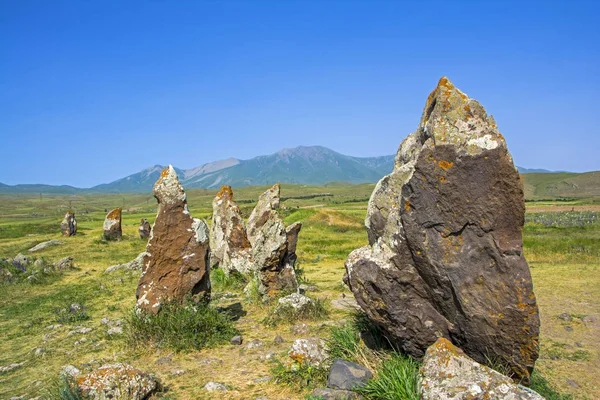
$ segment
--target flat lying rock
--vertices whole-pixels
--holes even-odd
[[[209,382],[203,387],[208,391],[228,391],[226,385],[222,383],[216,382],[211,382],[213,381]]]
[[[18,368],[22,367],[25,363],[26,362],[21,362],[19,363],[13,363],[8,365],[2,366],[0,366],[0,373],[6,373]]]
[[[360,400],[364,398],[356,393],[349,390],[343,390],[327,388],[319,388],[313,390],[311,394],[314,397],[325,400]]]
[[[59,240],[51,240],[44,242],[40,243],[33,247],[28,250],[30,252],[36,252],[52,246],[63,244],[65,242],[63,242]]]
[[[524,198],[520,177],[495,122],[478,102],[465,95],[446,78],[442,78],[428,99],[417,130],[403,141],[397,153],[393,172],[379,181],[370,199],[365,222],[370,245],[353,251],[347,259],[345,281],[351,289],[358,303],[371,320],[383,328],[403,351],[419,359],[440,336],[450,338],[475,360],[484,364],[488,358],[508,365],[514,377],[526,383],[538,357],[539,316],[529,268],[523,253],[522,230],[524,219]]]
[[[544,398],[530,389],[521,386],[515,385],[511,379],[487,367],[476,362],[470,358],[460,349],[444,338],[439,338],[427,351],[420,369],[421,378],[421,395],[423,400],[452,400],[485,399],[528,400],[543,400]]]
[[[107,268],[103,273],[110,273],[119,270],[142,270],[143,263],[144,259],[148,254],[147,252],[142,252],[133,260],[129,262],[121,264],[114,265]]]
[[[154,187],[154,195],[158,202],[157,215],[143,260],[143,268],[136,293],[137,308],[154,313],[159,312],[161,303],[172,301],[182,302],[190,295],[197,301],[210,299],[209,233],[206,223],[199,219],[191,217],[187,206],[186,195],[173,167],[169,166],[163,170]]]
[[[372,372],[362,365],[352,362],[340,359],[336,359],[333,364],[328,377],[327,384],[328,387],[334,389],[351,390],[365,385],[373,376]]]
[[[90,373],[82,376],[77,379],[77,384],[83,395],[86,398],[97,400],[114,399],[141,400],[146,399],[148,396],[159,388],[159,382],[154,376],[136,369],[130,365],[119,363],[105,365]]]

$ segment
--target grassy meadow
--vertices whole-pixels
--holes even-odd
[[[273,369],[277,359],[284,360],[294,339],[313,336],[328,337],[331,327],[351,318],[350,311],[332,306],[352,295],[341,284],[345,259],[352,250],[367,243],[366,231],[363,225],[367,202],[374,185],[331,184],[326,186],[282,185],[282,215],[287,225],[297,221],[303,222],[298,248],[298,266],[304,282],[317,287],[310,295],[321,300],[329,312],[316,320],[306,321],[308,331],[301,334],[292,332],[293,322],[266,324],[273,306],[246,300],[239,285],[213,282],[213,305],[230,311],[236,328],[245,339],[242,347],[226,344],[197,351],[181,351],[152,346],[131,346],[124,335],[109,335],[104,319],[127,322],[134,304],[138,273],[121,270],[105,275],[106,267],[132,260],[145,249],[145,242],[139,239],[137,231],[141,217],[154,222],[156,202],[150,194],[97,195],[0,195],[0,258],[11,258],[21,253],[54,262],[66,256],[72,256],[77,268],[39,283],[1,284],[4,294],[0,299],[0,366],[24,362],[21,367],[0,374],[0,399],[16,396],[53,398],[52,391],[62,366],[73,365],[85,372],[108,362],[126,362],[157,375],[166,389],[156,397],[167,399],[254,399],[264,395],[269,399],[303,399],[311,390],[274,382]],[[541,354],[537,364],[538,375],[544,378],[552,389],[564,394],[553,398],[594,399],[600,398],[600,301],[600,206],[590,200],[529,202],[524,237],[526,255],[531,267],[541,318]],[[123,206],[123,241],[107,242],[102,240],[102,224],[107,210]],[[197,189],[188,191],[188,203],[193,217],[209,218],[212,212],[211,203],[216,191]],[[235,189],[235,197],[246,218],[265,187]],[[59,224],[68,208],[76,212],[78,235],[68,238],[61,238]],[[27,252],[34,244],[57,238],[65,243],[34,253]],[[227,384],[228,392],[207,392],[203,387],[209,380]],[[66,318],[63,311],[75,303],[83,307],[76,318]],[[245,345],[256,339],[261,340],[260,345],[250,348]],[[83,327],[93,328],[88,334],[77,333]],[[283,337],[283,343],[273,342],[276,335]]]

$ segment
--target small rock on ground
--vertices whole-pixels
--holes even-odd
[[[339,390],[327,388],[319,388],[312,391],[312,396],[325,400],[360,400],[364,398],[356,393],[351,391],[345,390]]]
[[[336,359],[333,364],[328,378],[327,385],[330,388],[334,389],[351,390],[357,387],[364,386],[373,376],[372,372],[365,367],[359,364],[340,359]]]
[[[203,387],[208,391],[227,391],[227,387],[223,383],[215,382],[211,382],[213,381],[209,382]]]
[[[243,341],[243,340],[242,336],[238,335],[235,336],[230,339],[230,344],[235,345],[241,345]]]

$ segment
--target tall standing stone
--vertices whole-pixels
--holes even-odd
[[[370,245],[353,251],[347,259],[345,279],[361,307],[371,319],[383,328],[404,351],[416,357],[422,357],[426,349],[440,337],[448,338],[479,363],[494,362],[510,366],[513,376],[527,383],[538,354],[539,317],[529,269],[523,254],[522,231],[524,220],[524,198],[519,175],[495,122],[478,102],[466,96],[446,78],[442,78],[427,100],[418,129],[403,141],[397,153],[393,172],[379,181],[370,199],[365,223]]]
[[[138,309],[155,313],[159,311],[161,303],[171,301],[183,301],[188,295],[197,301],[210,299],[209,231],[205,221],[191,217],[187,206],[186,195],[172,166],[163,169],[154,187],[154,195],[158,202],[157,215],[143,261],[143,268],[136,293]]]
[[[148,239],[150,236],[151,230],[151,226],[147,219],[146,218],[142,218],[140,222],[140,225],[138,229],[139,233],[140,239]]]
[[[253,260],[256,266],[261,285],[261,291],[265,294],[270,295],[278,292],[293,291],[297,290],[297,281],[294,268],[296,258],[295,251],[298,233],[301,227],[299,223],[292,225],[288,231],[277,211],[280,201],[280,185],[276,184],[261,195],[256,206],[249,217],[247,227],[248,238],[251,244]]]
[[[64,218],[61,223],[61,227],[62,235],[65,236],[72,236],[76,234],[77,230],[77,223],[75,218],[75,214],[71,211],[67,211]]]
[[[230,186],[223,186],[217,194],[212,204],[213,209],[213,213],[211,229],[211,266],[217,265],[228,274],[232,271],[236,271],[244,274],[253,271],[254,267],[252,261],[252,252],[250,243],[247,237],[246,230],[241,212],[239,208],[235,203],[233,197],[233,192]]]
[[[122,229],[121,225],[122,215],[122,208],[117,208],[112,210],[106,215],[105,220],[103,226],[103,236],[105,240],[120,240],[122,237]]]

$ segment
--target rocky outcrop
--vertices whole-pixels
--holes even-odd
[[[150,237],[151,231],[151,226],[147,219],[146,218],[142,218],[140,222],[140,225],[138,229],[139,233],[140,239],[147,239]]]
[[[156,377],[147,373],[140,371],[129,365],[120,363],[114,364],[107,364],[88,374],[80,377],[76,379],[77,385],[83,396],[87,399],[101,400],[110,399],[142,400],[148,398],[150,394],[159,389],[160,385]]]
[[[427,350],[420,369],[421,379],[421,399],[426,400],[451,400],[484,399],[545,400],[542,396],[531,390],[513,383],[511,379],[491,369],[476,362],[470,358],[460,349],[444,338],[440,338],[431,346]]]
[[[206,223],[200,219],[192,218],[187,207],[186,195],[172,166],[163,170],[154,187],[154,195],[158,202],[157,215],[143,261],[143,268],[136,293],[138,308],[153,313],[158,312],[161,303],[169,301],[183,301],[189,294],[197,301],[210,299],[209,231]]]
[[[122,237],[122,229],[121,224],[122,212],[122,208],[117,208],[112,210],[106,215],[103,227],[103,236],[105,240],[120,240]]]
[[[217,265],[221,268],[228,274],[232,271],[236,271],[242,273],[248,273],[254,270],[251,246],[247,236],[242,215],[239,208],[235,203],[233,197],[233,192],[230,186],[223,186],[216,196],[212,203],[213,211],[211,230],[211,265]]]
[[[77,230],[77,224],[74,213],[70,211],[68,211],[65,215],[65,216],[61,223],[61,229],[63,236],[72,236],[76,234]]]
[[[298,286],[294,268],[296,257],[295,251],[299,232],[301,228],[301,223],[292,224],[287,230],[282,219],[277,212],[280,201],[280,185],[276,184],[260,196],[257,204],[249,217],[247,227],[248,238],[252,247],[252,256],[259,276],[261,294],[272,295],[279,292],[296,291]]]
[[[479,363],[490,360],[510,366],[514,377],[526,382],[538,356],[539,317],[529,269],[523,253],[521,232],[524,221],[524,205],[522,185],[504,140],[493,119],[478,102],[466,96],[445,77],[428,98],[418,129],[403,141],[397,153],[393,172],[379,181],[370,199],[365,223],[370,245],[353,251],[347,259],[345,279],[361,307],[371,319],[386,331],[401,349],[415,357],[422,357],[426,349],[440,337],[449,338]]]

